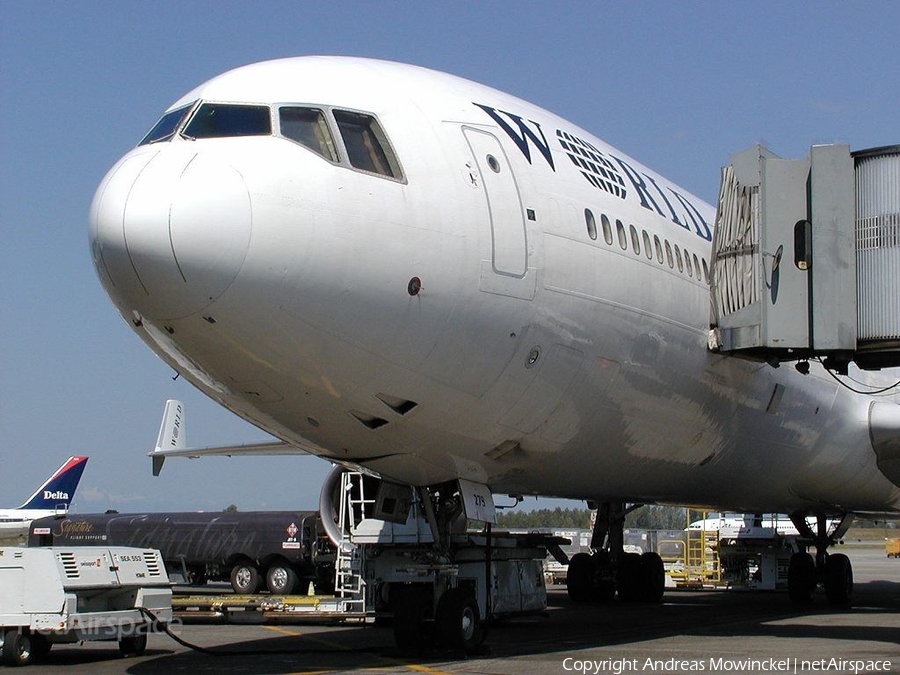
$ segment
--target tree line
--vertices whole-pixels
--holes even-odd
[[[529,511],[520,511],[514,510],[498,512],[497,523],[500,527],[514,529],[554,528],[561,529],[591,529],[591,511],[587,509],[556,507],[552,509],[536,509]],[[631,529],[661,530],[666,529],[684,529],[687,525],[687,516],[685,508],[677,507],[648,505],[634,510],[626,516],[625,527]]]

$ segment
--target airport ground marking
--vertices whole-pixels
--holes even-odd
[[[427,675],[451,675],[446,671],[438,670],[423,665],[410,663],[405,661],[373,654],[372,657],[389,665],[381,667],[361,667],[366,670],[382,670],[389,667],[404,667],[410,670],[423,673]],[[349,648],[329,640],[298,632],[277,626],[268,626],[267,624],[266,629],[286,635],[296,637],[301,637],[311,641],[343,651],[349,651]],[[314,673],[322,673],[335,672],[332,670],[324,670],[326,671],[303,672],[303,675],[314,675]]]

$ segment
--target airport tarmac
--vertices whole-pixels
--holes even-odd
[[[138,658],[120,659],[114,642],[56,646],[44,663],[29,667],[28,674],[102,675],[116,673],[147,675],[182,673],[201,675],[373,672],[381,673],[472,674],[500,675],[590,673],[786,672],[797,673],[900,672],[900,559],[887,559],[882,548],[845,549],[853,561],[856,584],[854,610],[840,611],[829,608],[821,591],[811,606],[800,609],[789,601],[786,592],[668,591],[660,606],[618,604],[582,606],[569,603],[564,587],[551,587],[547,616],[507,622],[491,628],[482,654],[467,658],[450,653],[401,654],[394,646],[390,627],[331,625],[180,625],[172,628],[181,638],[214,651],[213,655],[188,650],[165,635],[151,635],[146,653]]]

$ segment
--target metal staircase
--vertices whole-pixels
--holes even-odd
[[[364,611],[365,605],[366,584],[363,578],[361,549],[352,542],[351,533],[365,517],[366,510],[376,503],[374,498],[366,498],[362,473],[357,472],[345,472],[342,477],[339,517],[339,525],[342,536],[337,554],[335,588],[336,595],[344,601],[348,609],[353,610]]]

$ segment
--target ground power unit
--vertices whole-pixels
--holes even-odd
[[[171,588],[160,553],[154,549],[94,547],[34,548],[0,547],[0,653],[7,664],[25,665],[49,652],[53,644],[95,640],[117,641],[122,655],[137,655],[145,650],[148,633],[171,620]]]

